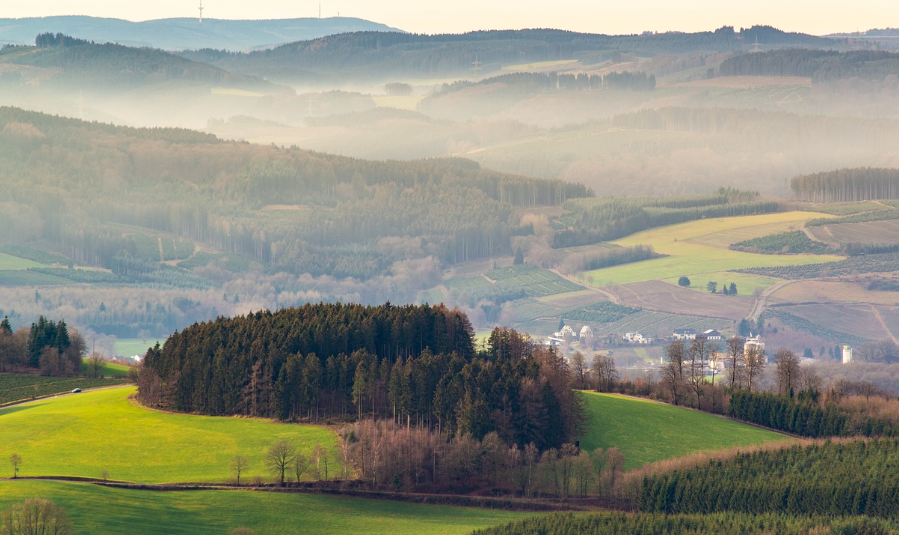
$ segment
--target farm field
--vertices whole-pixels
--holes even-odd
[[[876,244],[890,244],[899,243],[899,220],[886,220],[880,221],[853,223],[831,224],[808,228],[818,241],[835,244],[861,243]]]
[[[120,339],[116,339],[114,346],[114,352],[118,355],[129,357],[135,355],[143,355],[149,348],[154,346],[157,343],[163,345],[165,341],[164,339],[130,339],[122,338]]]
[[[69,392],[73,389],[80,388],[84,389],[120,385],[122,381],[107,379],[56,377],[49,377],[13,374],[0,374],[0,404],[17,401],[34,397]]]
[[[104,377],[125,377],[130,369],[128,366],[108,362],[104,362],[102,365],[101,372]],[[89,373],[88,363],[85,360],[82,364],[82,375],[85,375]]]
[[[25,270],[29,268],[46,267],[45,265],[22,258],[2,253],[0,253],[0,270],[6,271],[7,270]]]
[[[648,463],[684,456],[696,452],[731,448],[789,439],[784,435],[746,425],[705,413],[654,402],[615,395],[584,392],[587,400],[590,417],[587,434],[581,439],[581,447],[589,451],[599,447],[605,448],[616,447],[625,455],[625,469],[633,469]]]
[[[706,291],[702,292],[685,288],[664,281],[648,281],[618,286],[613,289],[625,305],[651,310],[673,313],[739,320],[748,316],[754,303],[749,299],[741,299],[737,296],[725,296],[721,294],[713,295]],[[723,284],[725,279],[717,278]]]
[[[822,327],[825,332],[840,332],[871,340],[882,340],[899,334],[899,324],[892,323],[893,313],[889,313],[885,317],[882,312],[879,317],[885,319],[882,325],[877,314],[881,308],[866,304],[811,304],[809,305],[783,306],[775,309],[803,318],[816,325]],[[896,307],[883,308],[884,311],[893,311]]]
[[[38,496],[63,506],[72,520],[76,534],[139,533],[143,535],[226,535],[236,527],[249,527],[259,535],[289,535],[301,533],[308,535],[353,533],[360,535],[388,533],[399,535],[461,535],[479,529],[526,517],[534,514],[480,509],[406,503],[333,496],[241,491],[153,492],[109,488],[95,485],[39,481],[1,481],[0,486],[0,510],[13,503]]]
[[[746,89],[761,87],[778,86],[809,86],[812,82],[811,78],[790,76],[720,76],[713,78],[704,80],[700,80],[678,84],[682,87],[716,87]]]
[[[0,270],[0,286],[38,286],[61,285],[71,284],[73,282],[63,278],[27,270],[23,269],[15,269],[11,270]]]
[[[737,286],[738,294],[733,297],[742,298],[754,298],[756,290],[762,291],[782,281],[782,279],[751,274],[731,272],[719,272],[715,273],[705,273],[696,275],[690,278],[691,285],[685,287],[693,290],[708,293],[707,286],[708,282],[714,282],[718,283],[718,292],[722,290],[723,284],[728,284],[732,282]],[[676,285],[679,277],[674,277],[663,280],[668,283]]]
[[[638,331],[645,335],[657,338],[671,335],[672,331],[677,328],[691,328],[698,330],[716,329],[723,333],[731,329],[733,322],[727,319],[650,311],[646,310],[626,317],[619,321],[601,325],[594,325],[594,333],[598,335],[619,335],[625,332]]]
[[[899,293],[888,291],[868,291],[860,283],[852,282],[807,280],[809,281],[797,281],[779,288],[767,299],[770,304],[826,303],[841,303],[850,304],[867,303],[879,305],[895,305],[899,300]]]
[[[329,428],[321,426],[282,424],[265,420],[227,417],[212,417],[165,413],[144,408],[128,399],[137,390],[133,387],[123,387],[42,400],[0,410],[0,426],[3,430],[3,450],[18,452],[23,458],[20,476],[68,476],[99,477],[103,470],[108,470],[110,479],[137,482],[159,483],[170,482],[221,482],[230,480],[229,463],[235,454],[246,455],[250,461],[249,476],[264,475],[263,458],[269,446],[280,439],[289,440],[308,455],[316,444],[321,444],[336,459],[336,434]]]
[[[692,278],[698,275],[722,272],[738,269],[756,267],[773,267],[810,264],[837,261],[843,257],[827,255],[767,255],[732,251],[721,247],[704,245],[703,240],[712,240],[717,243],[712,235],[727,231],[747,229],[742,234],[752,237],[751,227],[764,226],[764,233],[770,233],[773,224],[795,225],[821,215],[805,212],[789,212],[770,214],[701,220],[644,231],[614,242],[623,246],[650,245],[659,253],[670,256],[629,264],[585,272],[579,275],[580,280],[592,280],[594,286],[604,286],[608,284],[623,284],[678,277],[684,275]],[[720,277],[728,277],[722,273]]]

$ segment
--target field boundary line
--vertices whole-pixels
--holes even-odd
[[[0,411],[10,407],[16,406],[51,398],[73,395],[73,391],[68,390],[51,394],[47,394],[31,398],[13,401],[0,404]],[[110,389],[134,386],[131,382],[122,384],[90,388],[83,389],[83,392],[91,392]]]

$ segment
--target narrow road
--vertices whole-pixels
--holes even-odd
[[[586,289],[594,291],[607,297],[612,302],[620,305],[621,301],[619,297],[613,293],[599,288],[587,285],[573,277],[563,274],[555,269],[548,269],[553,273],[569,281]]]
[[[50,394],[31,399],[27,399],[10,403],[0,406],[0,411],[25,404],[38,402],[43,400],[79,394],[69,391],[54,394]],[[83,389],[82,393],[111,389],[128,387],[132,387],[135,385],[128,383],[122,384],[93,388]]]
[[[767,298],[775,292],[784,287],[798,281],[791,280],[789,281],[785,281],[778,283],[764,291],[756,298],[750,317],[751,321],[757,321],[765,306]]]
[[[885,332],[894,343],[899,347],[899,340],[895,337],[886,324],[883,319],[879,311],[876,307],[872,305],[871,308],[872,312]]]

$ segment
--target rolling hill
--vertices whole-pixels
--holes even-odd
[[[229,463],[235,454],[245,455],[250,461],[249,475],[266,474],[263,464],[264,454],[272,444],[282,439],[292,441],[307,456],[318,443],[324,447],[337,465],[336,434],[324,426],[284,425],[262,420],[207,417],[169,414],[144,408],[129,401],[129,397],[135,390],[132,386],[41,400],[0,410],[0,426],[4,431],[3,452],[17,452],[23,457],[20,476],[72,476],[98,478],[107,469],[111,480],[154,483],[173,482],[224,482],[230,479]]]
[[[598,447],[607,448],[616,447],[625,455],[625,469],[633,469],[648,463],[680,457],[696,452],[725,449],[787,439],[783,435],[739,423],[709,414],[641,399],[630,398],[614,395],[585,392],[591,418],[587,432],[580,442],[581,448],[590,451]]]
[[[333,79],[386,80],[397,77],[428,78],[464,75],[470,77],[499,70],[505,65],[533,63],[575,59],[584,64],[598,64],[620,56],[623,51],[645,56],[676,53],[711,53],[746,50],[756,38],[767,47],[800,46],[811,48],[835,46],[836,41],[802,34],[789,33],[765,26],[757,26],[737,32],[730,26],[711,32],[685,33],[675,32],[647,35],[602,35],[543,29],[535,30],[482,31],[459,34],[428,35],[374,32],[357,32],[286,44],[269,50],[241,53],[206,50],[184,53],[185,57],[219,66],[230,71],[267,77],[281,81],[319,81]],[[476,73],[471,70],[474,61],[478,62]]]
[[[275,20],[236,20],[204,19],[201,24],[196,18],[174,18],[135,22],[118,19],[83,16],[56,16],[46,17],[10,19],[0,19],[0,44],[33,44],[35,35],[48,32],[67,34],[78,38],[100,42],[107,42],[130,46],[159,48],[165,50],[194,50],[206,48],[221,50],[244,51],[335,34],[364,31],[400,31],[385,25],[361,19],[348,17],[279,19]]]
[[[396,502],[322,495],[232,491],[154,492],[110,488],[85,484],[39,481],[1,481],[0,486],[0,511],[10,504],[38,495],[65,507],[78,533],[134,533],[137,525],[142,535],[223,535],[238,527],[248,527],[260,535],[317,534],[351,533],[361,535],[375,535],[387,532],[398,535],[458,535],[534,515],[529,513]]]

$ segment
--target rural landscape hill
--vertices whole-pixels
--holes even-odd
[[[397,77],[420,78],[443,78],[471,72],[474,62],[477,71],[493,72],[505,65],[576,59],[585,64],[598,64],[625,51],[643,55],[672,54],[709,54],[747,50],[757,40],[768,48],[790,47],[829,48],[839,44],[835,40],[781,31],[771,27],[757,26],[737,32],[728,26],[715,31],[688,34],[676,32],[647,35],[613,35],[585,34],[556,30],[482,31],[462,34],[424,35],[403,33],[357,32],[286,44],[269,50],[244,53],[204,50],[183,53],[186,57],[216,65],[231,71],[267,77],[273,80],[305,83],[323,80],[382,81]]]
[[[350,17],[279,19],[273,20],[229,20],[204,18],[201,24],[197,18],[183,18],[163,19],[135,22],[126,20],[83,16],[56,16],[48,17],[9,19],[0,19],[0,44],[26,45],[33,44],[35,35],[46,33],[60,33],[100,43],[114,43],[128,46],[156,48],[171,51],[209,49],[237,51],[245,51],[276,46],[284,43],[312,39],[335,34],[364,31],[400,31],[382,24]]]
[[[351,18],[250,21],[167,19],[142,22],[84,17],[0,20],[0,349],[0,535],[23,535],[16,519],[41,517],[56,527],[43,535],[120,534],[287,535],[332,533],[419,535],[672,534],[885,535],[899,532],[899,196],[899,54],[890,49],[891,30],[821,37],[764,26],[611,35],[542,28],[427,35]]]

